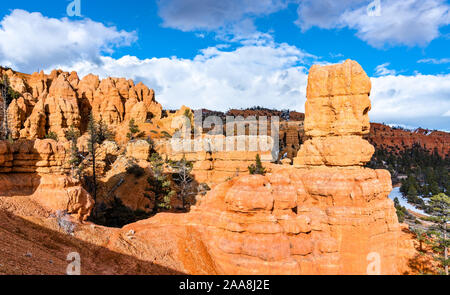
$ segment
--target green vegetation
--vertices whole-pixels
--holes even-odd
[[[12,101],[12,100],[17,99],[21,96],[21,94],[13,89],[10,85],[9,83],[9,79],[7,75],[4,75],[2,80],[0,83],[1,84],[1,88],[4,88],[5,89],[6,97],[5,103],[6,107],[7,108]]]
[[[48,133],[45,136],[46,139],[52,139],[56,141],[58,141],[58,135],[54,132],[52,131]]]
[[[108,125],[104,122],[102,118],[96,123],[97,141],[98,142],[96,143],[101,144],[105,141],[114,141],[115,139],[115,132],[110,129]]]
[[[394,205],[396,209],[396,212],[399,222],[403,223],[406,217],[413,219],[413,216],[409,213],[405,207],[401,206],[399,201],[398,198],[395,198],[394,201]]]
[[[127,133],[127,137],[130,141],[133,140],[144,137],[145,135],[145,133],[140,131],[140,130],[136,124],[134,119],[131,119],[129,122],[129,132]]]
[[[267,172],[265,168],[263,166],[259,154],[257,154],[255,164],[251,164],[248,168],[250,174],[253,175],[259,174],[260,175],[265,175],[266,171]]]
[[[149,177],[147,180],[151,188],[155,195],[155,210],[167,210],[171,209],[171,200],[176,194],[175,190],[172,189],[170,179],[164,173],[164,162],[160,155],[156,153],[153,153],[148,161],[150,161],[153,173],[153,176]]]
[[[77,145],[78,139],[80,136],[80,132],[77,130],[72,126],[70,126],[70,128],[66,131],[65,136],[70,142],[70,153],[69,164],[71,165],[72,175],[74,177],[78,179],[80,179],[84,167],[82,163],[83,159],[83,157],[79,150]]]
[[[433,252],[434,259],[439,262],[442,274],[448,274],[448,250],[449,242],[447,225],[449,221],[448,216],[450,205],[450,183],[449,179],[450,159],[449,154],[444,158],[440,156],[436,150],[430,152],[416,143],[412,148],[401,150],[398,147],[392,150],[388,150],[383,148],[376,148],[376,151],[368,167],[378,169],[388,169],[392,176],[393,183],[401,184],[400,191],[407,198],[408,202],[423,210],[431,216],[421,217],[421,219],[432,224],[424,227],[420,221],[416,220],[415,225],[410,226],[416,237],[419,242],[419,250],[424,251],[423,243],[429,245]],[[405,218],[414,219],[404,207],[400,206],[398,199],[394,199],[394,203],[397,210],[397,215],[400,222],[404,222]]]
[[[412,148],[406,149],[402,151],[394,150],[387,150],[383,148],[376,148],[376,151],[368,167],[375,169],[387,169],[391,173],[394,184],[401,184],[400,192],[408,199],[408,202],[415,204],[419,209],[426,209],[426,204],[425,200],[439,193],[445,193],[448,195],[450,191],[449,171],[450,167],[450,157],[442,158],[436,150],[431,153],[427,150],[416,143]]]
[[[443,193],[440,193],[432,197],[431,197],[426,207],[427,211],[435,218],[434,220],[433,226],[429,228],[428,234],[433,238],[429,240],[429,243],[435,253],[434,258],[439,262],[442,267],[442,274],[448,275],[448,267],[449,263],[448,252],[448,248],[450,243],[450,239],[448,237],[448,227],[450,207],[450,197]]]

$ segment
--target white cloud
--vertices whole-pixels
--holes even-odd
[[[228,0],[224,1],[212,0],[158,0],[159,15],[163,20],[163,26],[178,29],[184,31],[194,31],[198,30],[211,31],[216,31],[223,35],[231,34],[234,35],[246,35],[255,33],[256,31],[253,20],[256,17],[270,14],[286,7],[288,0]]]
[[[314,26],[327,29],[348,27],[356,30],[356,35],[363,40],[375,47],[381,47],[388,45],[424,46],[440,36],[439,28],[450,24],[450,6],[443,0],[404,0],[400,1],[396,0],[388,0],[380,1],[381,5],[380,16],[369,16],[367,10],[368,5],[373,1],[363,0],[346,0],[342,1],[322,0],[306,0],[301,2],[298,9],[299,19],[297,22],[302,29],[304,31]]]
[[[108,76],[123,76],[140,81],[155,89],[158,101],[162,103],[165,108],[177,108],[184,104],[194,108],[207,108],[224,111],[230,108],[251,107],[256,105],[281,109],[287,108],[300,110],[304,109],[307,75],[307,69],[302,65],[314,57],[293,46],[286,44],[277,44],[272,41],[268,40],[264,43],[246,44],[232,51],[226,51],[222,46],[203,49],[194,59],[169,58],[154,58],[141,60],[133,56],[125,56],[119,59],[108,57],[101,57],[102,63],[80,62],[70,66],[60,65],[66,70],[77,70],[81,76],[93,72],[103,77]]]
[[[102,64],[96,64],[87,62],[64,68],[68,70],[77,69],[81,75],[93,72],[102,76],[123,76],[141,81],[156,90],[157,98],[165,108],[177,108],[184,104],[193,108],[207,108],[215,110],[226,110],[230,108],[250,107],[258,105],[272,108],[283,109],[287,108],[303,112],[306,98],[307,70],[303,65],[310,64],[311,56],[293,46],[269,42],[265,44],[244,45],[232,51],[212,47],[202,50],[194,59],[164,58],[140,59],[130,56],[114,59],[110,57],[102,57]],[[383,76],[372,78],[372,109],[369,114],[372,122],[381,122],[445,130],[450,129],[450,75],[425,75],[417,74],[410,76],[387,74]]]
[[[397,72],[394,70],[388,69],[387,67],[391,64],[389,63],[383,63],[385,64],[378,65],[375,69],[375,75],[378,76],[395,75]]]
[[[129,45],[137,39],[134,32],[119,31],[114,27],[107,27],[102,24],[88,19],[73,21],[66,18],[58,19],[45,17],[39,12],[32,13],[17,9],[6,15],[0,23],[0,63],[22,71],[33,72],[40,68],[51,67],[68,61],[79,61],[83,60],[95,63],[100,62],[99,55],[112,53],[115,47]]]
[[[450,63],[450,58],[443,58],[439,59],[433,58],[425,58],[427,59],[422,59],[416,62],[420,63],[435,64],[445,64]]]
[[[143,82],[156,90],[157,98],[165,108],[177,108],[184,104],[194,108],[206,108],[218,110],[226,110],[233,107],[249,107],[257,105],[280,109],[288,108],[304,112],[307,78],[307,65],[318,62],[317,58],[294,46],[275,43],[268,35],[260,34],[257,38],[244,41],[235,50],[224,44],[202,49],[194,59],[170,58],[161,58],[139,59],[133,56],[127,56],[117,59],[103,55],[118,46],[126,45],[135,40],[135,34],[118,30],[90,20],[74,21],[47,18],[38,13],[30,13],[17,9],[0,21],[0,63],[8,63],[16,69],[31,72],[43,67],[47,71],[60,67],[66,70],[77,70],[81,76],[92,72],[103,77],[109,76],[126,77]],[[372,121],[450,130],[450,75],[424,75],[402,76],[387,68],[390,64],[386,63],[377,67],[377,72],[381,77],[372,78],[372,100],[373,108],[370,114]],[[328,61],[319,61],[324,65]]]
[[[372,104],[372,110],[369,114],[372,121],[379,122],[393,123],[431,128],[450,129],[450,120],[446,116],[450,111],[450,74],[444,75],[425,75],[417,74],[412,76],[394,75],[372,78],[372,92],[371,96]]]

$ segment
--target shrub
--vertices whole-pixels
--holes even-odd
[[[67,211],[66,210],[62,211],[63,210],[58,210],[56,213],[56,217],[59,228],[67,234],[73,235],[75,229],[75,225],[74,223],[70,221],[70,218]]]
[[[52,139],[56,141],[58,141],[58,135],[54,132],[50,132],[44,137],[47,139]]]
[[[252,165],[248,166],[249,173],[252,175],[257,175],[255,174],[261,175],[265,175],[266,171],[267,172],[265,168],[263,167],[259,154],[257,154],[255,164],[250,164]]]

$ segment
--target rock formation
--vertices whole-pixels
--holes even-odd
[[[161,213],[151,218],[130,224],[121,229],[101,229],[81,224],[74,237],[107,248],[112,251],[147,262],[155,263],[177,272],[192,274],[368,274],[368,269],[381,274],[400,274],[408,270],[407,261],[414,253],[409,236],[398,222],[393,202],[387,197],[392,188],[389,172],[361,167],[371,158],[374,148],[362,137],[369,132],[370,81],[360,66],[353,60],[340,65],[312,67],[309,75],[304,129],[307,140],[301,147],[293,166],[266,163],[275,159],[270,151],[220,151],[212,149],[205,151],[175,151],[168,141],[156,142],[155,149],[169,159],[178,160],[183,157],[195,161],[194,172],[198,182],[208,182],[216,184],[206,195],[198,195],[196,205],[186,214]],[[65,176],[48,175],[64,169],[62,143],[38,139],[50,131],[61,135],[70,122],[83,130],[86,114],[91,111],[123,135],[129,121],[133,116],[140,125],[151,124],[154,132],[165,130],[175,132],[180,128],[172,126],[173,113],[162,119],[161,108],[154,100],[154,92],[143,85],[128,80],[108,78],[101,81],[95,76],[90,75],[80,80],[76,74],[53,71],[50,75],[38,74],[23,77],[12,72],[8,72],[14,79],[14,88],[26,93],[11,106],[11,112],[19,114],[14,120],[15,134],[36,140],[13,143],[0,142],[0,173],[0,183],[6,184],[0,190],[0,208],[19,206],[10,204],[8,197],[19,198],[25,196],[45,209],[64,209],[84,220],[93,206],[90,196]],[[107,141],[100,149],[102,156],[112,152],[118,158],[105,177],[107,184],[100,189],[110,192],[114,190],[124,202],[134,209],[151,210],[154,204],[145,197],[146,176],[139,179],[127,174],[130,181],[124,187],[117,187],[131,157],[138,162],[146,162],[151,148],[145,141],[134,141],[122,150]],[[258,152],[269,169],[267,175],[245,175]],[[292,143],[296,145],[294,132],[286,132]],[[203,136],[200,140],[212,141],[217,137]],[[197,139],[188,138],[187,145],[193,145]],[[136,185],[136,199],[130,192]],[[183,109],[177,113],[187,114],[191,110]],[[13,173],[27,172],[26,177]],[[19,208],[26,211],[26,205]]]
[[[376,123],[372,123],[370,133],[366,138],[377,148],[383,148],[394,152],[398,152],[408,148],[412,148],[414,144],[417,144],[431,152],[436,150],[439,155],[444,158],[446,157],[450,157],[450,134],[442,131],[433,131],[419,128],[413,131],[399,129]]]
[[[347,60],[344,64],[325,66],[312,66],[308,77],[307,98],[305,109],[305,118],[304,127],[305,135],[310,138],[302,146],[294,162],[294,166],[362,166],[370,160],[375,148],[361,137],[369,132],[370,128],[368,113],[371,107],[369,96],[371,88],[371,81],[359,64],[353,61]]]
[[[81,186],[79,182],[65,175],[64,172],[67,168],[66,154],[66,150],[63,144],[50,139],[42,140],[21,140],[10,143],[7,141],[0,141],[0,203],[12,203],[12,199],[15,199],[20,196],[23,200],[19,198],[18,203],[25,207],[30,207],[25,203],[32,202],[39,204],[41,208],[51,213],[60,210],[65,210],[79,219],[84,220],[89,216],[94,204],[92,198]],[[22,209],[18,211],[32,212],[28,214],[33,214],[32,210]]]
[[[151,260],[153,256],[154,237],[164,236],[164,243],[170,245],[182,245],[170,254],[177,262],[176,269],[182,272],[194,274],[210,273],[223,274],[367,274],[372,269],[374,273],[387,274],[398,274],[408,271],[407,261],[414,251],[410,237],[398,222],[393,202],[387,197],[392,188],[389,172],[382,170],[371,170],[360,166],[370,158],[373,149],[361,136],[369,130],[367,114],[370,104],[368,98],[370,83],[359,65],[351,60],[342,65],[321,67],[315,66],[311,69],[308,88],[308,103],[305,126],[311,148],[302,148],[296,161],[300,167],[274,165],[271,172],[266,175],[248,175],[236,177],[216,186],[205,196],[199,196],[197,205],[187,214],[159,214],[152,218],[125,226],[115,238],[111,239],[110,247],[120,253],[133,253],[145,260]],[[131,245],[120,243],[128,231],[134,233]]]
[[[184,141],[180,144],[179,149],[174,149],[173,141],[169,140],[159,140],[155,141],[155,147],[156,151],[170,160],[179,161],[184,157],[187,161],[193,162],[193,168],[192,173],[198,183],[205,183],[211,186],[218,184],[237,176],[249,174],[248,166],[255,163],[256,155],[260,155],[263,165],[269,168],[272,162],[276,160],[272,154],[271,150],[261,149],[262,145],[258,143],[256,151],[250,151],[249,144],[250,139],[246,138],[244,142],[245,146],[244,150],[227,150],[226,142],[234,142],[236,148],[238,137],[225,137],[221,135],[215,136],[204,135],[196,140],[189,141]],[[257,141],[271,143],[271,137],[258,136],[253,140]],[[200,151],[195,151],[195,141],[202,147]],[[220,151],[213,147],[222,146]]]
[[[122,78],[108,78],[100,80],[98,76],[90,74],[80,80],[76,72],[71,73],[55,70],[48,75],[42,72],[28,75],[0,68],[0,75],[7,75],[10,81],[11,87],[22,96],[13,100],[8,109],[10,127],[13,139],[42,139],[51,132],[61,138],[65,136],[65,131],[71,126],[85,133],[88,117],[91,112],[96,120],[101,120],[112,128],[116,129],[121,127],[125,130],[130,119],[134,119],[137,123],[142,124],[152,119],[159,120],[162,114],[162,109],[160,104],[156,102],[154,91],[141,83],[135,85],[133,81]]]

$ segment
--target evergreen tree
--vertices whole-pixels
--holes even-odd
[[[99,139],[98,138],[98,132],[97,125],[93,117],[92,112],[89,116],[88,129],[88,150],[90,158],[92,163],[93,183],[93,195],[94,201],[96,201],[97,193],[97,189],[96,168],[96,150]]]
[[[433,181],[430,186],[430,190],[432,195],[436,195],[439,194],[440,190],[440,189],[436,181]]]
[[[115,134],[114,132],[110,130],[109,126],[104,122],[102,118],[101,118],[96,125],[97,125],[97,142],[98,144],[102,144],[104,141],[109,140],[113,141],[115,136]]]
[[[266,171],[267,172],[265,168],[263,166],[261,161],[260,156],[261,155],[257,154],[255,164],[250,164],[252,165],[248,166],[249,173],[253,175],[254,174],[265,175]]]
[[[162,209],[166,209],[166,210],[171,208],[171,201],[172,197],[176,194],[174,190],[172,190],[170,181],[164,173],[164,162],[160,155],[156,153],[153,153],[148,161],[150,161],[153,173],[153,176],[148,178],[147,180],[150,186],[155,195],[155,210]]]
[[[191,174],[193,167],[192,162],[187,162],[184,156],[182,160],[173,162],[170,165],[172,169],[175,173],[173,174],[173,178],[178,189],[178,195],[181,199],[183,208],[184,209],[186,205],[186,201],[189,197],[197,194],[194,185],[194,179]]]
[[[127,134],[127,138],[130,140],[134,140],[143,136],[143,135],[142,131],[141,133],[138,127],[135,123],[135,121],[133,117],[129,122],[129,131]]]
[[[80,136],[80,132],[77,130],[72,126],[70,126],[70,128],[66,131],[65,136],[70,142],[70,156],[69,163],[71,166],[72,172],[72,176],[77,178],[79,179],[81,175],[82,169],[82,156],[77,146],[78,139]]]
[[[450,201],[450,197],[444,194],[445,193],[441,193],[432,197],[431,198],[427,205],[426,209],[433,217],[434,225],[429,232],[434,238],[431,243],[433,250],[437,253],[436,260],[440,262],[443,268],[446,275],[448,275],[448,268],[449,262],[448,253],[448,249],[450,242],[448,238],[448,229],[447,225],[449,221]]]

